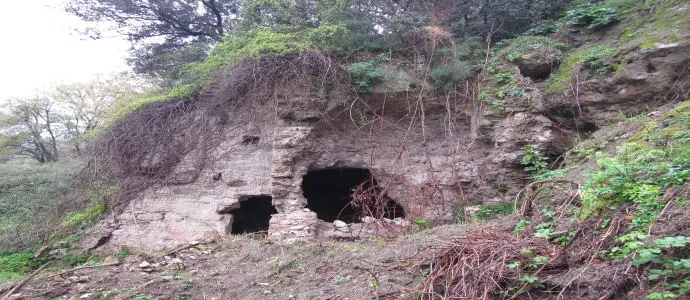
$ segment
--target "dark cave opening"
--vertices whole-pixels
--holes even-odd
[[[232,216],[231,234],[237,234],[267,232],[269,227],[269,221],[272,214],[276,214],[278,212],[272,204],[272,196],[261,195],[257,196],[242,197],[240,200],[240,207],[229,211]]]
[[[377,182],[368,169],[358,168],[335,168],[331,169],[310,170],[303,178],[302,187],[303,193],[308,202],[307,208],[317,213],[318,219],[329,222],[339,220],[349,223],[361,223],[362,216],[372,216],[376,218],[382,217],[391,219],[405,216],[403,208],[393,200],[386,195],[382,194]],[[362,199],[370,205],[353,205],[353,194],[361,185],[360,191],[366,191],[366,193],[360,193],[358,199]],[[383,203],[383,205],[377,205],[373,203]]]

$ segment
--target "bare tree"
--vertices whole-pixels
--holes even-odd
[[[3,122],[5,128],[0,134],[0,148],[10,149],[16,151],[16,153],[30,157],[41,163],[52,162],[57,161],[59,157],[58,152],[58,142],[56,129],[55,127],[56,121],[59,117],[54,109],[55,103],[50,97],[37,97],[22,99],[12,99],[12,104],[6,108],[9,113],[5,114]]]

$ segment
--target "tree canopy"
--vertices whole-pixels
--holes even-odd
[[[294,33],[327,25],[337,25],[347,29],[348,36],[341,39],[339,50],[348,51],[399,49],[400,42],[416,29],[426,26],[435,26],[449,32],[455,38],[493,35],[493,41],[512,37],[524,31],[532,24],[557,16],[567,7],[571,0],[470,0],[463,1],[445,0],[206,0],[70,0],[66,7],[67,11],[93,24],[85,33],[98,39],[106,31],[114,31],[127,37],[132,43],[129,62],[137,73],[151,75],[165,80],[165,84],[170,87],[180,83],[184,67],[191,63],[205,59],[212,48],[228,35],[240,35],[258,28],[266,28],[278,33]]]

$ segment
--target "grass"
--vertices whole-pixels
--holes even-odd
[[[59,189],[67,186],[69,179],[76,173],[80,166],[70,162],[62,162],[41,164],[31,161],[18,160],[0,164],[0,240],[11,230],[37,214],[49,211],[57,205],[53,199]]]
[[[492,204],[488,204],[484,205],[475,213],[474,217],[476,220],[487,221],[503,215],[508,215],[514,212],[516,207],[511,203],[496,203]]]
[[[546,89],[546,93],[551,94],[555,94],[563,92],[569,85],[574,72],[578,66],[582,66],[582,71],[594,71],[600,75],[609,71],[609,67],[607,60],[617,52],[616,48],[606,45],[588,45],[580,48],[568,56],[558,69],[558,71],[550,78]]]

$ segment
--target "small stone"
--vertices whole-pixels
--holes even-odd
[[[144,261],[142,262],[138,265],[140,269],[141,268],[143,269],[146,268],[150,268],[151,266],[150,262]]]
[[[118,259],[113,256],[109,256],[107,257],[103,260],[103,264],[109,264],[118,262]]]
[[[200,244],[200,242],[196,240],[193,240],[189,242],[189,245],[195,246]]]
[[[256,284],[263,286],[267,286],[271,284],[267,283],[261,282],[262,283],[258,283]]]
[[[163,281],[171,281],[175,278],[172,276],[168,275],[166,276],[162,276],[161,279]]]
[[[173,259],[169,256],[164,256],[164,259],[166,260],[170,260]]]
[[[266,295],[268,294],[270,294],[273,293],[269,290],[266,290],[262,293]]]
[[[335,220],[333,223],[335,227],[339,228],[343,228],[348,226],[347,223],[344,222],[340,220]]]
[[[82,295],[81,294],[80,299],[86,299],[91,298],[92,294],[91,293],[87,293]]]
[[[48,252],[48,255],[51,256],[57,257],[61,257],[65,255],[66,255],[67,249],[63,249],[65,248],[61,249],[54,249]]]
[[[288,299],[293,299],[294,297],[294,295],[290,295],[289,294]]]
[[[365,223],[371,223],[376,221],[377,220],[373,217],[370,216],[366,216],[362,218],[362,222]]]

